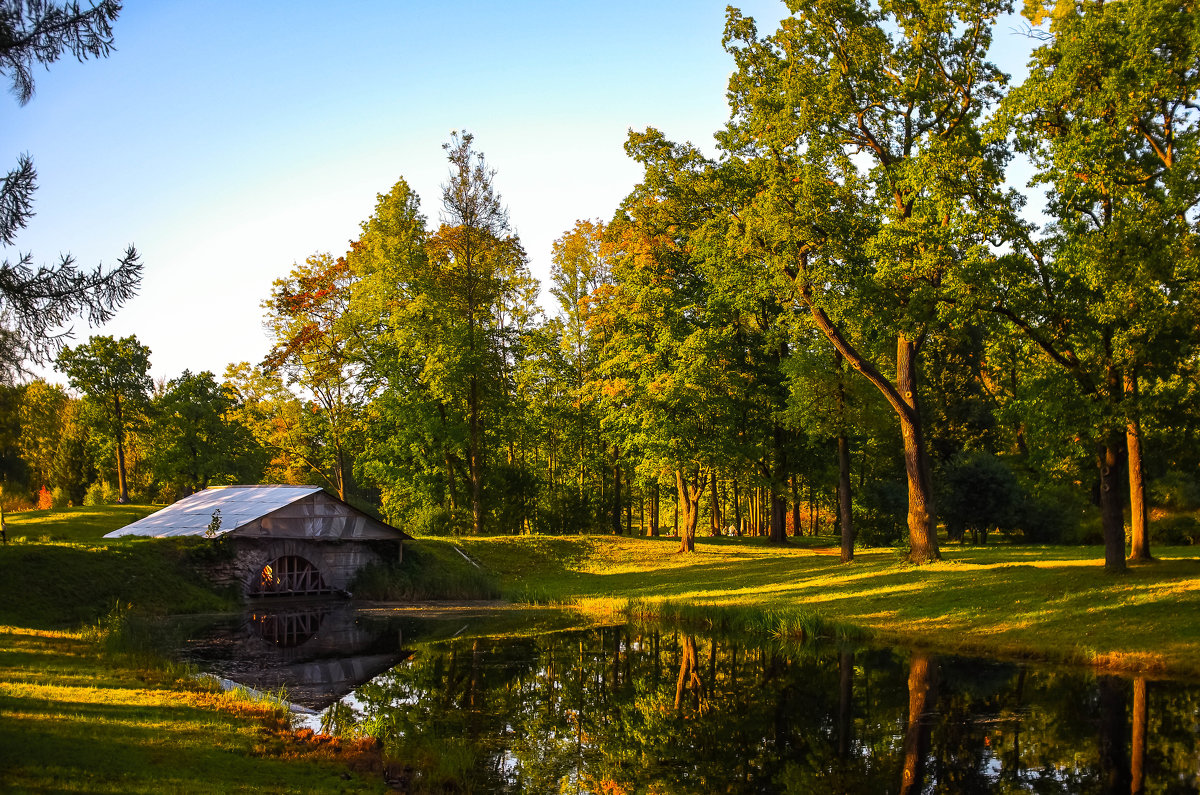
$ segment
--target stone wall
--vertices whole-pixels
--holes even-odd
[[[243,595],[253,595],[264,567],[281,557],[294,556],[307,560],[317,568],[326,586],[336,591],[346,591],[360,569],[370,563],[384,562],[385,547],[396,547],[395,542],[369,543],[351,541],[335,542],[287,538],[230,538],[225,542],[231,544],[233,553],[230,559],[213,572],[213,576],[220,584],[237,586]]]

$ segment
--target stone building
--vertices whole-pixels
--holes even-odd
[[[411,536],[373,518],[314,486],[226,486],[208,488],[105,536],[109,538],[132,535],[152,537],[198,536],[211,538],[231,549],[230,564],[224,567],[217,579],[237,583],[246,596],[309,595],[344,593],[360,569],[369,563],[403,559],[403,542]]]

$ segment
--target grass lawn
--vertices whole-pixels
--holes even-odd
[[[83,640],[79,634],[0,626],[0,790],[7,792],[221,793],[236,791],[299,792],[381,792],[387,790],[377,770],[379,756],[368,745],[347,746],[291,735],[275,707],[227,693],[215,692],[164,667],[139,667],[120,658],[103,657],[96,643]]]
[[[783,547],[770,546],[763,539],[698,538],[695,556],[676,555],[677,540],[665,538],[523,536],[460,540],[464,549],[500,577],[506,596],[534,601],[562,601],[592,612],[617,612],[630,600],[666,600],[693,604],[768,609],[811,608],[828,619],[869,629],[877,638],[959,652],[1089,663],[1108,668],[1200,677],[1200,552],[1193,547],[1158,547],[1158,562],[1132,565],[1125,576],[1104,573],[1102,547],[944,546],[942,562],[918,567],[903,563],[892,549],[859,551],[851,564],[840,563],[833,540],[798,540]]]

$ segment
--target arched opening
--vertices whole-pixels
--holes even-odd
[[[302,557],[292,555],[279,557],[267,564],[260,570],[258,578],[252,589],[253,595],[296,595],[330,593],[332,589],[327,586],[319,570],[309,561]]]
[[[273,612],[257,612],[251,616],[251,621],[262,639],[277,646],[287,648],[299,646],[315,637],[321,625],[325,613],[318,610],[281,613]]]

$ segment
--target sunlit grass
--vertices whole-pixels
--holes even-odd
[[[1088,662],[1109,667],[1200,675],[1200,566],[1200,553],[1191,548],[1156,548],[1157,562],[1131,565],[1127,574],[1116,576],[1103,572],[1103,550],[1095,547],[1021,547],[1001,545],[979,548],[944,547],[942,562],[920,567],[904,563],[893,550],[861,550],[851,565],[805,546],[772,547],[758,540],[698,539],[696,555],[677,555],[673,539],[586,536],[553,538],[521,537],[462,539],[465,549],[499,577],[506,597],[517,599],[533,588],[543,602],[571,604],[592,614],[619,616],[631,600],[679,602],[715,608],[811,608],[831,621],[864,627],[883,640],[930,645],[953,651]]]
[[[386,789],[377,775],[362,776],[350,772],[345,755],[328,754],[292,737],[279,706],[216,690],[192,679],[179,679],[176,667],[143,667],[102,655],[78,633],[0,627],[0,778],[6,791],[177,792],[224,792],[256,789],[273,792],[372,792]]]

